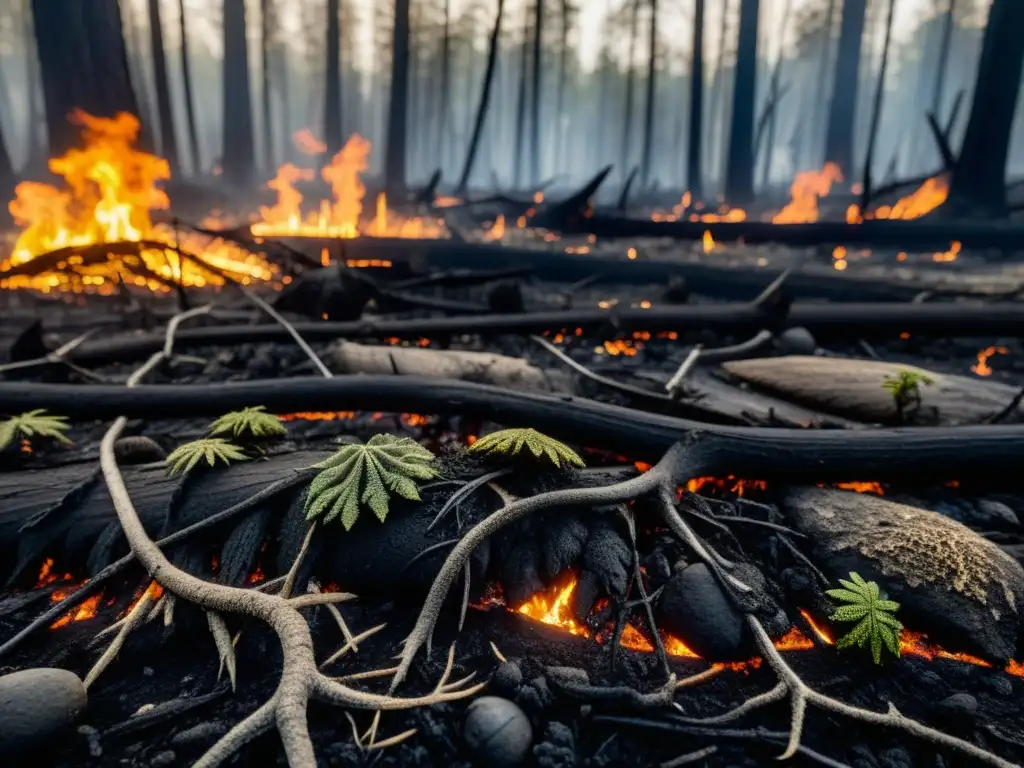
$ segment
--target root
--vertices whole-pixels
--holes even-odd
[[[860,722],[899,730],[968,757],[974,765],[984,764],[1002,768],[1016,768],[1015,764],[996,755],[972,743],[940,731],[903,715],[890,702],[885,713],[876,712],[851,705],[825,695],[808,687],[777,650],[759,620],[748,614],[747,622],[764,657],[780,679],[779,683],[769,691],[753,697],[730,711],[711,718],[674,718],[675,722],[697,725],[715,725],[731,723],[745,714],[790,696],[791,706],[791,723],[787,746],[780,759],[788,759],[802,749],[801,740],[807,707],[814,706],[831,713],[846,716]]]
[[[371,710],[399,710],[463,698],[475,694],[482,686],[445,690],[422,697],[404,698],[366,693],[329,679],[317,671],[310,629],[298,610],[304,598],[289,600],[279,596],[207,582],[175,567],[146,532],[131,500],[115,458],[114,445],[128,424],[126,417],[119,417],[105,433],[100,446],[100,466],[115,510],[130,547],[138,560],[164,590],[209,612],[241,614],[266,622],[277,635],[282,646],[283,666],[277,689],[267,702],[233,728],[195,763],[200,768],[219,766],[243,745],[274,725],[278,729],[290,768],[316,768],[316,759],[308,730],[305,707],[311,697],[346,707]],[[169,322],[165,347],[130,377],[127,385],[133,388],[172,354],[174,329],[191,313],[182,313]]]

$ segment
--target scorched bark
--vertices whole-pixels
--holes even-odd
[[[247,43],[246,12],[244,0],[223,0],[223,32],[224,56],[222,76],[223,80],[223,144],[222,168],[225,181],[242,188],[251,182],[255,160]]]

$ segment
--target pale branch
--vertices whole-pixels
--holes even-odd
[[[141,564],[164,590],[190,602],[207,611],[240,614],[265,621],[278,636],[282,648],[283,666],[278,686],[268,702],[228,732],[195,764],[200,768],[212,768],[219,765],[244,744],[273,725],[277,726],[290,768],[316,768],[316,759],[307,725],[306,708],[311,697],[351,708],[378,710],[398,710],[462,698],[474,694],[481,686],[406,699],[372,694],[350,688],[325,677],[317,671],[310,629],[297,609],[283,597],[207,582],[175,567],[146,532],[132,502],[115,457],[114,446],[127,424],[127,419],[120,415],[106,432],[100,444],[100,466],[118,519],[129,545]],[[162,351],[154,355],[128,379],[128,387],[138,386],[147,375],[170,357],[173,351],[173,334],[182,321],[197,312],[176,315],[168,324],[166,342]]]

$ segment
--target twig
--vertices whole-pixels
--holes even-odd
[[[670,394],[674,394],[680,389],[683,382],[686,377],[697,362],[701,355],[703,346],[698,343],[689,353],[677,370],[666,384],[665,388]]]
[[[289,570],[286,575],[284,583],[279,594],[283,598],[288,599],[291,595],[298,572],[311,544],[312,538],[317,526],[317,521],[314,520],[308,527],[300,548]]]
[[[94,328],[65,343],[57,349],[43,356],[29,360],[12,362],[0,365],[0,374],[16,370],[22,370],[49,364],[66,363],[64,357],[97,333],[99,329]]]

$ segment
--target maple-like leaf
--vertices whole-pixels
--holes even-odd
[[[232,461],[244,461],[249,459],[242,448],[222,438],[203,438],[180,445],[165,458],[169,475],[190,471],[203,459],[211,468],[219,461],[229,465]]]
[[[469,452],[480,453],[499,454],[510,457],[519,455],[525,446],[535,458],[545,458],[557,467],[569,466],[584,467],[584,461],[568,446],[532,428],[514,428],[494,432],[479,439],[469,447]]]
[[[66,417],[48,414],[44,409],[38,409],[14,416],[0,423],[0,450],[4,450],[15,441],[19,435],[24,438],[40,437],[49,438],[66,445],[72,444],[71,440],[66,437],[64,433],[69,429]]]
[[[310,485],[306,502],[306,516],[310,521],[322,515],[325,523],[339,517],[346,530],[350,530],[357,520],[362,505],[368,506],[382,523],[389,512],[389,501],[392,493],[413,501],[421,500],[415,480],[432,480],[438,472],[431,464],[435,456],[410,438],[379,434],[372,437],[365,443],[352,443],[344,445],[333,455],[313,467],[322,471],[317,474]]]
[[[287,434],[287,430],[276,415],[266,413],[264,406],[255,406],[236,411],[230,412],[220,417],[211,424],[209,431],[209,435],[221,435],[230,434],[233,438],[238,438],[243,435],[256,438],[263,438],[283,436]]]
[[[875,582],[867,582],[856,573],[850,572],[850,581],[840,579],[843,588],[826,590],[828,596],[842,603],[831,616],[834,621],[859,622],[837,642],[836,648],[863,647],[869,645],[875,665],[881,663],[881,652],[884,645],[896,658],[900,656],[899,636],[903,626],[892,614],[900,608],[899,604],[886,598]]]

